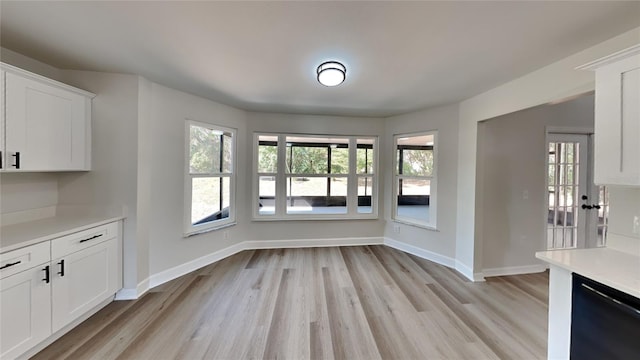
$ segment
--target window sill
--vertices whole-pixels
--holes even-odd
[[[440,231],[435,226],[431,225],[424,224],[418,223],[413,222],[400,219],[392,219],[392,222],[401,224],[415,227],[431,231],[438,232]]]
[[[237,224],[235,221],[215,226],[196,230],[191,232],[187,232],[183,234],[183,238],[186,238],[206,233],[223,229],[233,226]]]
[[[322,216],[292,215],[284,217],[278,217],[271,215],[266,215],[258,217],[254,216],[251,221],[260,222],[283,221],[333,221],[356,220],[377,220],[379,219],[378,215],[358,216],[348,216],[350,217],[342,216],[341,217],[335,216]]]

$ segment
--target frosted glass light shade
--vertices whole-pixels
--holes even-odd
[[[318,76],[317,78],[319,82],[323,85],[331,87],[332,86],[336,86],[340,84],[345,80],[346,76],[346,68],[342,63],[337,62],[329,61],[331,62],[326,62],[317,67],[317,72]]]

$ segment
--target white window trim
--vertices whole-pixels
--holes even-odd
[[[278,133],[262,132],[254,132],[253,137],[253,165],[252,170],[253,176],[252,197],[252,221],[326,220],[345,220],[378,219],[378,215],[379,151],[379,138],[375,135],[349,135],[323,134]],[[299,176],[310,177],[326,177],[330,174],[286,174],[286,162],[280,159],[286,159],[286,140],[287,136],[300,137],[318,137],[341,138],[349,139],[349,174],[331,174],[331,177],[348,177],[347,204],[347,214],[286,214],[286,178]],[[258,139],[261,135],[278,137],[278,162],[277,173],[258,173]],[[259,214],[259,176],[276,176],[275,214],[271,215]],[[357,139],[366,139],[373,139],[373,151],[374,157],[372,165],[374,174],[357,174]],[[366,176],[372,178],[372,213],[357,213],[357,178]]]
[[[438,158],[439,145],[438,140],[438,130],[431,130],[429,131],[416,132],[410,133],[394,134],[392,148],[393,151],[392,162],[392,207],[391,219],[395,222],[418,227],[430,230],[438,231],[437,224],[437,210]],[[396,152],[398,139],[406,137],[423,136],[426,135],[434,135],[433,166],[433,171],[431,176],[403,176],[397,174],[398,164]],[[397,207],[398,181],[400,177],[405,178],[411,178],[430,179],[429,210],[429,222],[420,221],[413,218],[398,216]]]
[[[236,224],[236,189],[237,167],[237,129],[186,119],[185,124],[185,140],[184,157],[185,161],[184,170],[184,214],[183,218],[184,232],[184,237],[187,237],[228,227]],[[191,224],[192,188],[192,178],[206,176],[209,174],[202,174],[194,175],[190,174],[190,127],[191,125],[207,128],[212,130],[228,132],[232,133],[232,155],[230,180],[229,218],[217,220],[203,224],[195,225]]]

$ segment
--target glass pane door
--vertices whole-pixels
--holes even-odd
[[[606,245],[607,232],[608,228],[609,204],[609,199],[608,188],[605,186],[597,186],[598,193],[597,208],[594,210],[597,211],[597,219],[596,224],[597,230],[596,247],[602,247]]]
[[[547,149],[547,200],[547,249],[561,249],[582,247],[585,233],[584,212],[579,201],[581,193],[586,191],[587,176],[585,167],[582,163],[588,163],[587,154],[587,137],[579,135],[559,135],[551,134]]]

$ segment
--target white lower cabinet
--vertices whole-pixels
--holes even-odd
[[[115,222],[9,252],[0,255],[0,310],[0,359],[12,359],[20,356],[53,335],[61,336],[59,331],[113,296],[121,287],[121,257],[119,229],[119,222]]]
[[[114,239],[100,243],[51,262],[55,270],[53,275],[54,279],[52,290],[52,331],[56,332],[72,321],[93,308],[117,291],[119,282],[117,277],[119,273],[116,268],[117,260],[117,243]]]
[[[46,281],[48,263],[43,265],[27,270],[0,280],[0,314],[1,318],[0,325],[0,359],[11,359],[20,355],[47,338],[51,333],[51,299],[50,295],[51,283]]]

